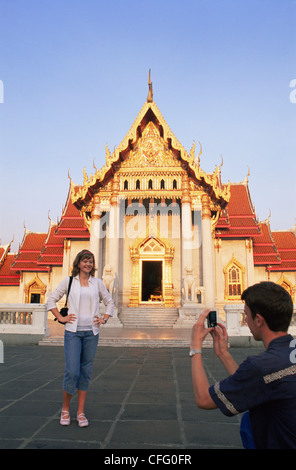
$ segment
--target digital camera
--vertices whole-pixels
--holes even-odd
[[[217,316],[216,311],[210,311],[207,317],[207,320],[208,328],[215,327],[217,326]]]

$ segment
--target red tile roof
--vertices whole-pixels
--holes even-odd
[[[51,223],[49,229],[47,238],[45,241],[44,246],[41,251],[40,255],[37,261],[37,265],[58,266],[63,266],[63,262],[64,238],[55,236],[55,232],[58,225]]]
[[[262,235],[250,197],[248,185],[244,183],[240,183],[238,184],[232,184],[230,188],[230,194],[231,194],[229,202],[226,208],[222,213],[216,226],[216,235],[220,238],[240,238],[261,237]]]
[[[259,223],[262,234],[262,236],[259,240],[258,238],[254,239],[253,251],[254,261],[254,265],[279,265],[281,261],[280,255],[277,248],[271,233],[270,226],[268,222],[263,223]]]
[[[89,239],[90,235],[88,230],[84,222],[84,220],[79,211],[72,203],[71,198],[70,191],[69,189],[66,205],[62,215],[61,220],[58,225],[55,232],[55,237],[60,237],[70,239]]]
[[[280,262],[279,266],[272,266],[267,269],[274,271],[296,271],[296,236],[294,232],[290,231],[273,231],[272,234],[274,240],[278,251],[280,255],[281,262]]]
[[[11,271],[10,267],[14,260],[15,254],[9,253],[10,249],[10,245],[0,247],[0,286],[18,286],[20,282],[20,275]]]
[[[39,257],[45,241],[47,237],[47,233],[35,233],[26,231],[18,253],[16,256],[14,261],[11,266],[11,271],[47,271],[50,269],[45,266],[38,266],[37,263]]]

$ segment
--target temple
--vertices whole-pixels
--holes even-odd
[[[271,231],[269,218],[259,223],[251,198],[247,176],[243,182],[223,184],[221,174],[222,162],[209,174],[200,167],[201,146],[193,145],[189,153],[180,143],[167,124],[153,98],[151,77],[149,72],[149,87],[147,99],[127,134],[118,147],[111,153],[106,145],[105,165],[99,169],[94,166],[93,174],[89,176],[83,170],[83,183],[79,186],[70,179],[68,196],[59,221],[53,223],[50,219],[47,233],[34,233],[26,229],[17,254],[10,253],[10,244],[0,247],[0,303],[45,303],[48,295],[70,271],[74,258],[81,249],[88,248],[94,253],[97,268],[96,275],[103,279],[115,302],[116,310],[114,325],[131,326],[141,317],[146,327],[152,314],[171,321],[171,327],[186,327],[192,324],[197,313],[205,307],[218,308],[222,317],[224,304],[239,303],[242,291],[251,284],[264,280],[270,280],[285,286],[295,302],[296,268],[296,243],[295,228],[284,231]]]

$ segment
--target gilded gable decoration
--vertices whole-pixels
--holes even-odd
[[[71,190],[72,203],[80,210],[89,203],[95,194],[104,190],[111,179],[120,171],[121,177],[123,172],[132,169],[134,173],[143,171],[150,172],[156,171],[163,172],[162,179],[169,170],[172,180],[174,171],[176,174],[174,186],[178,185],[177,180],[182,178],[183,173],[187,174],[190,181],[199,186],[201,190],[209,194],[212,202],[222,208],[226,206],[230,198],[230,184],[221,186],[221,166],[217,167],[213,173],[205,173],[200,166],[200,156],[203,148],[199,142],[200,149],[196,157],[195,152],[195,141],[189,153],[185,150],[171,130],[160,112],[153,98],[151,78],[149,73],[149,93],[147,99],[130,129],[123,140],[111,153],[107,145],[105,146],[106,154],[106,164],[99,170],[95,168],[95,173],[88,178],[85,169],[83,185],[79,186],[73,184]],[[154,189],[155,180],[152,176],[149,189]],[[125,191],[131,187],[126,176]],[[141,189],[141,178],[139,178],[139,187],[135,189]],[[162,182],[162,190],[167,189]],[[120,180],[120,188],[123,185]]]
[[[142,137],[139,140],[134,151],[131,151],[131,156],[121,164],[121,168],[136,167],[142,167],[146,168],[150,167],[181,167],[181,162],[174,156],[172,151],[168,149],[168,147],[161,138],[157,129],[154,123],[150,121],[144,130]]]

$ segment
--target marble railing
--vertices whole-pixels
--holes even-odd
[[[0,304],[0,335],[3,340],[4,335],[34,335],[42,337],[49,337],[49,330],[47,321],[48,315],[45,304]],[[226,304],[224,307],[227,333],[231,337],[251,337],[252,335],[244,319],[243,304]],[[291,324],[289,329],[289,333],[296,337],[296,305],[294,305],[294,310]],[[187,329],[193,325],[186,325]]]
[[[253,336],[249,329],[245,321],[244,314],[244,304],[225,304],[224,308],[226,320],[226,326],[227,332],[229,336]],[[289,333],[295,336],[296,334],[296,305],[294,305],[293,315],[289,330]]]
[[[7,334],[27,334],[48,336],[49,333],[47,321],[47,312],[45,304],[10,304],[0,304],[0,335]]]

